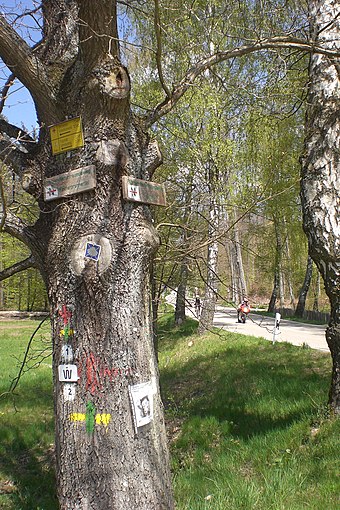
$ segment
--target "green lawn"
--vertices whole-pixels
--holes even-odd
[[[202,509],[227,510],[252,509],[266,510],[339,509],[339,440],[340,421],[329,419],[326,403],[330,380],[331,363],[329,355],[308,349],[278,343],[273,346],[271,342],[229,333],[201,337],[195,336],[194,323],[189,322],[181,329],[174,329],[172,317],[166,316],[160,329],[160,364],[163,394],[170,436],[175,490],[178,510],[197,510]]]
[[[228,333],[197,337],[195,322],[189,320],[180,328],[175,329],[171,313],[160,319],[159,338],[161,383],[169,435],[177,510],[197,510],[201,509],[224,510],[256,509],[263,510],[334,510],[339,508],[339,465],[338,444],[340,421],[330,418],[325,405],[330,379],[331,362],[329,355],[285,344],[275,344],[257,339]],[[0,400],[0,510],[57,510],[53,464],[53,413],[50,359],[44,358],[38,368],[25,372],[13,396],[5,393]],[[31,334],[39,323],[31,320],[0,322],[0,395],[7,391],[18,370],[18,358],[22,357]],[[49,345],[49,326],[45,323],[33,344],[34,356]],[[37,359],[31,359],[30,364],[34,365]]]
[[[31,346],[29,366],[33,367],[40,362],[38,366],[24,373],[13,395],[6,393],[18,373],[23,356],[32,333],[41,322],[33,320],[21,320],[19,321],[0,321],[0,328],[0,401],[0,510],[54,510],[58,508],[55,495],[55,480],[53,467],[53,444],[54,438],[51,361],[45,350],[50,351],[50,328],[48,322],[38,331]]]

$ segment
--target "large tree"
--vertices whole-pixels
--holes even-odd
[[[29,46],[4,15],[0,15],[0,55],[10,70],[28,89],[33,97],[40,127],[38,141],[1,119],[0,147],[2,156],[22,180],[23,188],[37,200],[40,213],[35,225],[29,225],[4,206],[1,220],[4,230],[24,242],[31,251],[31,263],[39,268],[47,287],[52,325],[58,495],[61,509],[106,509],[156,510],[173,508],[163,415],[160,401],[150,315],[149,266],[158,243],[148,206],[124,200],[122,196],[122,177],[128,176],[149,181],[161,160],[159,150],[147,133],[150,126],[173,109],[177,102],[203,72],[221,62],[261,50],[293,48],[327,54],[326,61],[338,54],[333,48],[324,50],[317,42],[289,35],[271,36],[263,26],[250,37],[252,19],[241,8],[240,19],[250,22],[249,28],[236,38],[224,36],[211,53],[203,43],[195,63],[188,57],[188,70],[182,78],[176,77],[171,88],[167,84],[162,68],[161,24],[158,0],[155,0],[156,68],[165,97],[142,118],[131,111],[129,73],[121,62],[117,24],[117,2],[113,0],[42,0],[42,40],[33,47]],[[52,152],[49,126],[81,116],[84,144],[79,148],[56,154]],[[91,186],[84,192],[48,200],[55,191],[48,184],[48,179],[82,168],[91,176]],[[123,5],[137,6],[136,15],[141,15],[149,6],[132,1]],[[187,3],[172,2],[180,13]],[[192,16],[190,1],[186,23]],[[218,19],[227,12],[214,11]],[[319,265],[327,263],[321,252]],[[148,399],[153,412],[143,406]],[[197,19],[204,17],[204,12],[198,11]],[[313,208],[306,213],[314,217]],[[240,4],[235,2],[236,12]]]
[[[339,156],[340,146],[340,59],[323,56],[314,52],[311,57],[309,71],[310,79],[306,125],[305,149],[302,159],[302,201],[304,216],[304,228],[308,238],[310,254],[322,275],[331,306],[331,315],[326,337],[333,361],[332,382],[330,392],[330,405],[336,413],[340,415],[340,224],[340,160]],[[338,0],[309,0],[310,26],[311,38],[316,45],[322,44],[326,48],[340,52],[340,6]]]
[[[12,215],[9,209],[5,213],[5,230],[22,240],[30,249],[35,263],[41,271],[48,291],[52,324],[58,494],[61,509],[168,509],[173,507],[168,457],[153,344],[149,300],[149,265],[158,242],[148,207],[122,200],[122,176],[127,175],[148,180],[160,162],[159,151],[149,138],[143,125],[130,113],[130,79],[119,58],[116,2],[84,0],[42,1],[43,24],[42,41],[32,50],[4,18],[0,17],[0,54],[10,69],[31,92],[41,128],[38,141],[20,135],[19,129],[3,121],[2,149],[7,148],[6,160],[21,177],[25,190],[37,199],[40,209],[39,218],[33,226]],[[95,167],[96,187],[68,198],[47,201],[45,179],[88,166]],[[80,149],[53,155],[48,126],[81,116],[85,145]],[[134,397],[141,401],[145,396],[153,409],[152,418],[135,415],[142,411]],[[74,369],[77,365],[78,382],[74,382]],[[94,250],[100,252],[99,261],[94,260]],[[8,137],[17,138],[15,146]]]

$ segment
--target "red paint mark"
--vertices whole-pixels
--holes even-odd
[[[63,319],[64,326],[66,326],[71,318],[72,316],[72,312],[67,309],[66,305],[62,305],[62,310],[60,311],[59,309],[59,314]]]
[[[90,354],[86,360],[86,390],[91,392],[92,396],[95,393],[97,389],[101,389],[101,384],[98,377],[97,376],[97,360],[92,352]]]
[[[105,379],[107,376],[109,379],[111,383],[112,381],[112,372],[109,368],[105,367],[104,368],[101,372],[100,375]]]
[[[128,377],[134,375],[135,371],[132,367],[119,368],[114,366],[110,367],[92,352],[91,352],[78,361],[78,384],[85,382],[85,389],[93,395],[98,391],[102,390],[105,383],[109,383],[111,384],[119,377]]]

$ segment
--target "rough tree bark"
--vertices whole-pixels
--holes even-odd
[[[304,227],[309,243],[309,251],[322,276],[331,306],[331,316],[326,335],[333,362],[332,380],[329,398],[329,402],[335,413],[340,415],[340,228],[339,224],[340,214],[340,158],[340,119],[339,114],[340,92],[340,58],[331,58],[318,54],[312,54],[310,59],[308,105],[306,120],[306,135],[304,153],[302,159],[302,187],[301,192],[304,220]],[[331,50],[340,50],[340,6],[338,0],[309,0],[311,35],[315,42]]]
[[[52,323],[54,396],[55,406],[58,495],[61,510],[172,509],[173,505],[165,429],[159,390],[150,314],[149,269],[151,257],[158,245],[158,238],[153,227],[148,207],[122,200],[121,178],[125,174],[148,181],[161,160],[157,147],[150,140],[142,123],[131,114],[129,100],[130,83],[128,71],[120,64],[116,22],[116,2],[111,0],[96,2],[89,0],[42,1],[44,19],[43,40],[33,52],[4,19],[0,18],[0,46],[2,58],[29,89],[34,99],[41,128],[38,142],[23,143],[26,153],[18,154],[16,170],[21,176],[24,189],[37,198],[41,213],[35,225],[29,226],[7,215],[5,229],[23,240],[30,248],[47,285]],[[44,179],[91,165],[96,172],[96,189],[51,201],[43,200]],[[85,143],[82,148],[52,156],[49,126],[81,115]],[[138,404],[132,405],[132,391],[139,383],[146,383],[139,396],[145,393],[153,410],[153,420],[141,427],[133,411],[143,413]],[[87,243],[93,243],[100,254],[98,262],[84,256]]]

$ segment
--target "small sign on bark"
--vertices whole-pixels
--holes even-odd
[[[101,246],[98,244],[93,243],[91,242],[87,242],[86,245],[84,257],[98,262],[101,250]]]
[[[73,351],[72,346],[68,344],[64,344],[61,348],[61,359],[64,363],[69,364],[67,363],[72,363],[73,359]]]
[[[54,125],[50,126],[50,133],[52,148],[52,154],[55,155],[75,149],[84,146],[84,140],[82,128],[81,117],[76,118]]]
[[[63,386],[63,390],[64,400],[67,401],[74,401],[76,396],[76,387],[77,385],[73,383],[67,383]]]
[[[76,382],[78,381],[78,377],[77,366],[75,365],[59,365],[58,369],[59,377],[59,381],[62,382]]]
[[[163,184],[155,183],[157,182],[146,181],[128,176],[123,176],[122,178],[123,198],[130,201],[162,206],[166,206],[166,197],[165,188]]]
[[[47,178],[44,183],[44,197],[45,201],[49,201],[63,197],[65,197],[93,189],[96,187],[96,169],[94,165],[88,165],[90,166],[81,167],[53,177]]]

